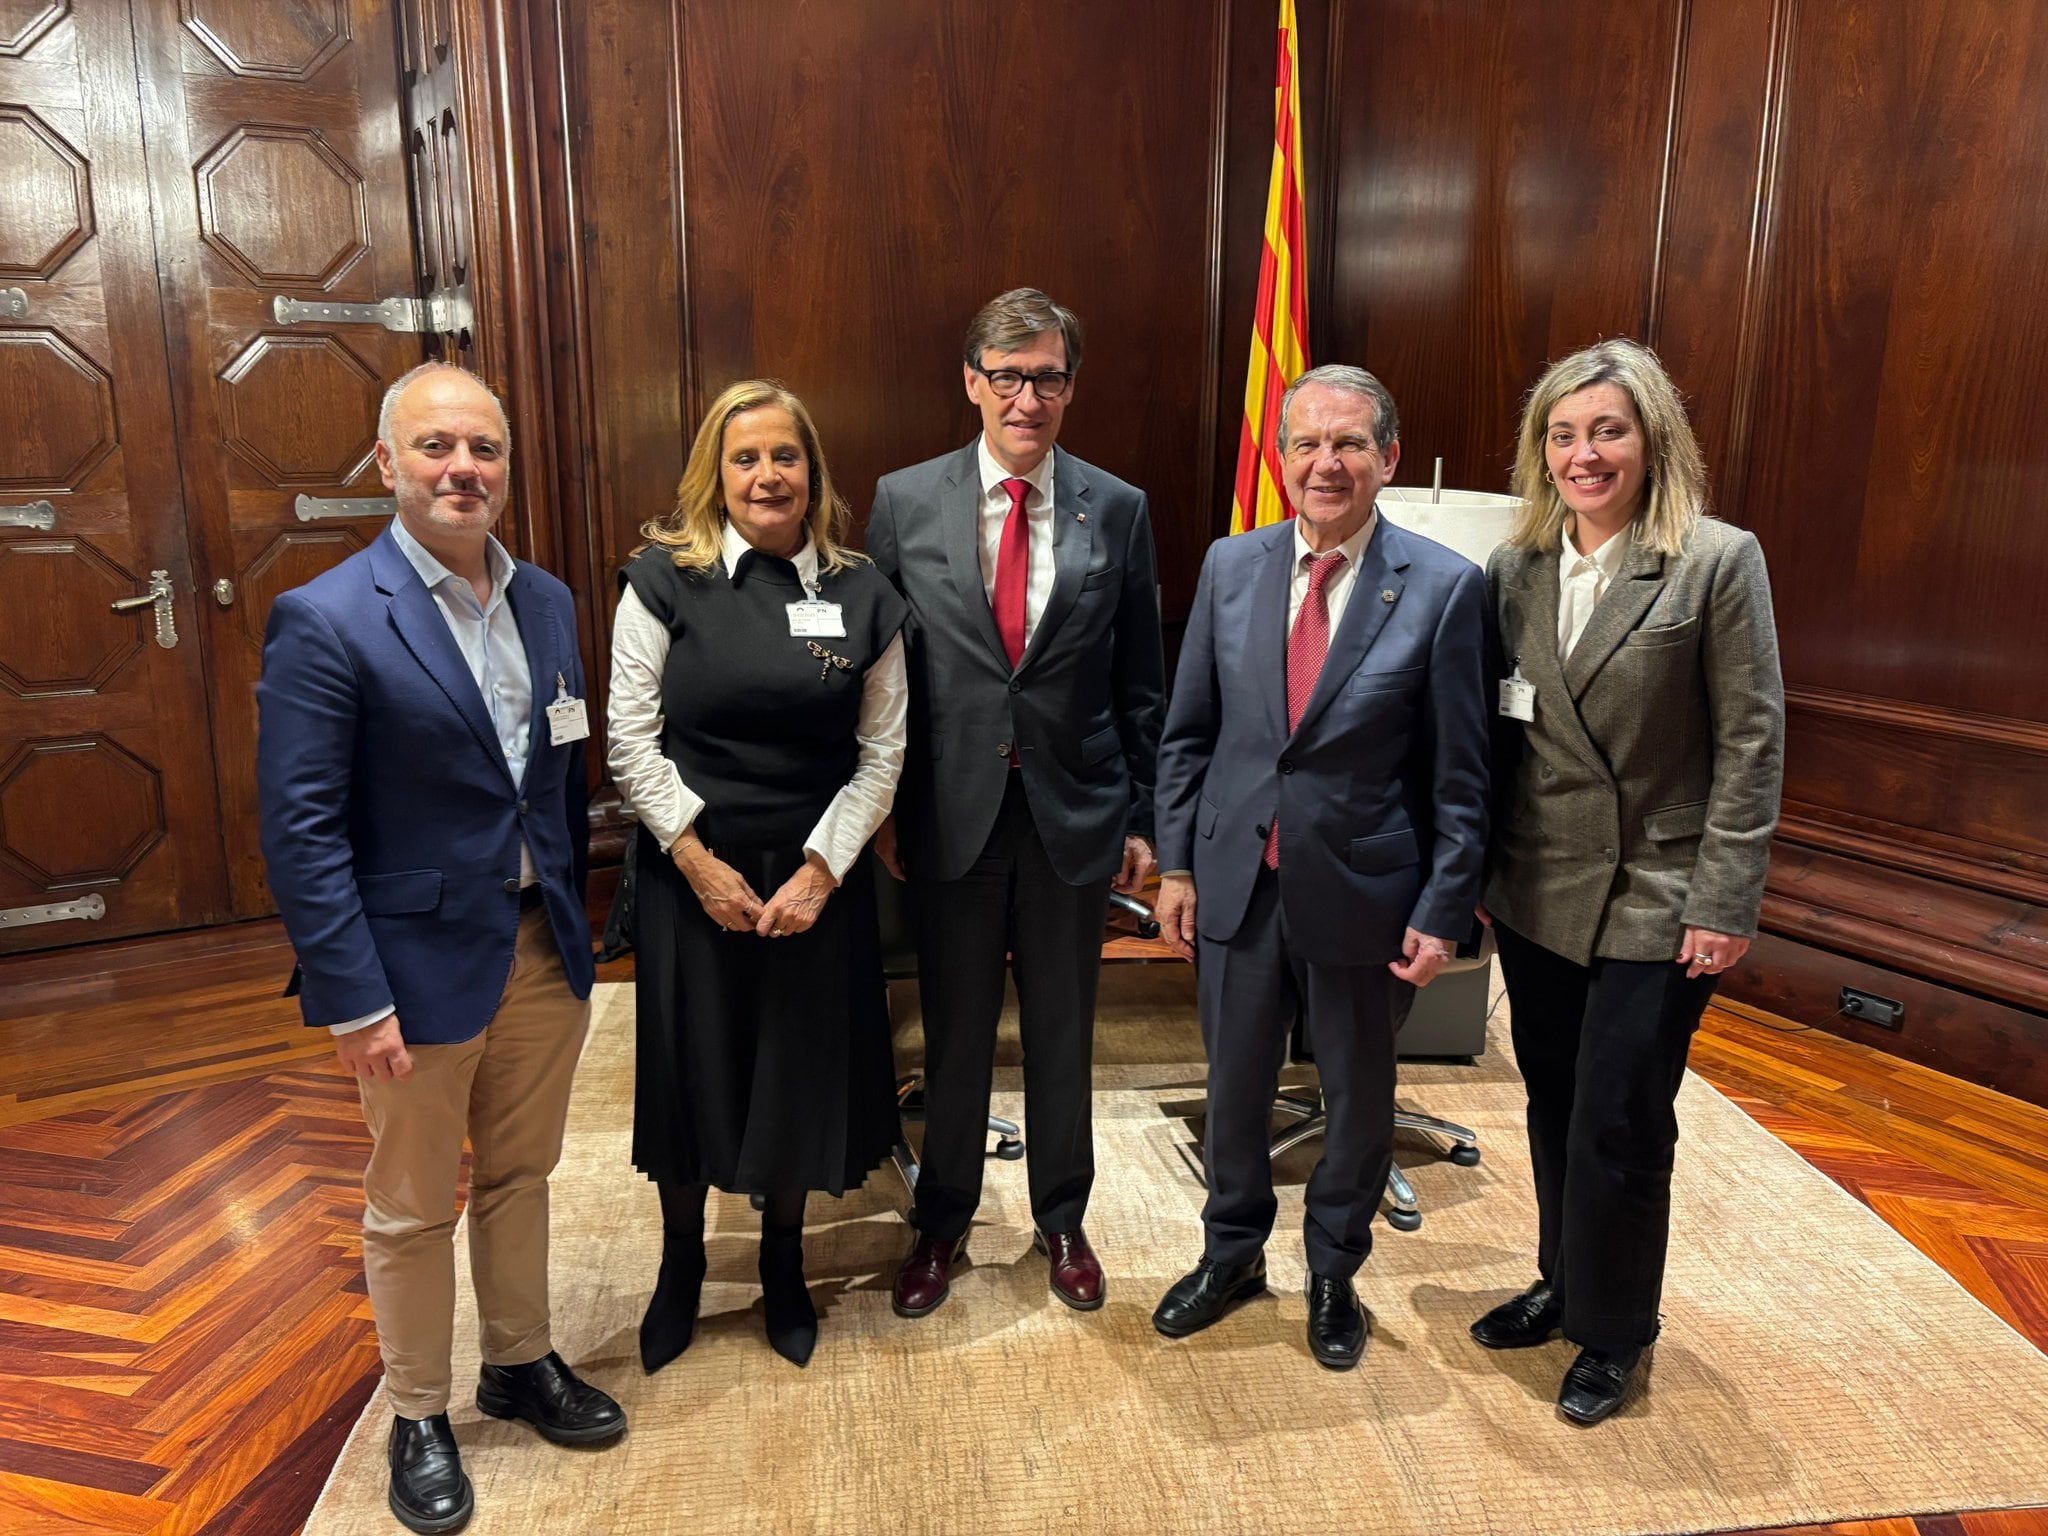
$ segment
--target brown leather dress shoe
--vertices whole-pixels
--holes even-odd
[[[1077,1310],[1088,1311],[1100,1308],[1105,1301],[1105,1282],[1102,1268],[1083,1231],[1078,1228],[1070,1232],[1056,1233],[1034,1232],[1034,1246],[1048,1257],[1051,1290],[1067,1305]]]
[[[945,1301],[949,1292],[951,1266],[964,1251],[966,1238],[950,1240],[933,1238],[920,1233],[917,1243],[897,1274],[893,1288],[892,1307],[898,1316],[915,1318],[927,1315]]]

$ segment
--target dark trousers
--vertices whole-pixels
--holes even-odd
[[[1669,1235],[1671,1178],[1678,1135],[1675,1106],[1693,1033],[1718,983],[1710,974],[1690,980],[1676,962],[1634,962],[1597,958],[1583,967],[1496,923],[1494,927],[1512,1013],[1512,1039],[1528,1094],[1527,1118],[1539,1215],[1538,1269],[1564,1303],[1563,1333],[1580,1346],[1615,1352],[1646,1345],[1655,1337]]]
[[[959,880],[913,882],[925,1048],[926,1125],[913,1221],[922,1235],[946,1241],[965,1235],[981,1196],[995,1045],[1003,998],[1006,953],[1019,997],[1026,1105],[1028,1176],[1033,1219],[1047,1233],[1081,1227],[1094,1177],[1091,1088],[1094,1017],[1109,880],[1070,886],[1054,872],[1032,818],[1019,773],[1013,770],[988,846]]]
[[[1393,1161],[1395,1037],[1415,992],[1381,965],[1341,967],[1308,963],[1294,954],[1279,901],[1279,875],[1262,867],[1237,934],[1227,942],[1199,940],[1198,1002],[1209,1069],[1204,1154],[1209,1195],[1203,1210],[1206,1256],[1218,1264],[1246,1264],[1263,1249],[1277,1212],[1269,1153],[1272,1106],[1296,1018],[1304,1009],[1328,1117],[1322,1152],[1306,1187],[1305,1245],[1310,1268],[1317,1274],[1348,1279],[1371,1251],[1371,1227]]]

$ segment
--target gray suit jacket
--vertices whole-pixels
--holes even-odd
[[[1156,564],[1145,495],[1113,476],[1055,448],[1052,589],[1020,664],[1013,670],[1000,640],[981,573],[979,514],[981,492],[975,443],[882,478],[867,529],[866,551],[907,600],[912,614],[906,627],[911,713],[905,770],[897,800],[899,847],[911,876],[955,880],[981,855],[1001,806],[1015,745],[1034,822],[1056,873],[1076,885],[1109,878],[1120,866],[1126,833],[1152,837],[1154,777],[1164,700],[1163,654]]]
[[[1673,559],[1634,547],[1564,667],[1557,658],[1560,552],[1500,547],[1488,564],[1488,582],[1499,633],[1496,668],[1504,676],[1516,662],[1537,691],[1532,724],[1496,716],[1495,809],[1485,903],[1509,928],[1582,965],[1600,957],[1638,961],[1675,960],[1686,925],[1746,937],[1756,930],[1781,788],[1784,708],[1769,584],[1761,548],[1749,532],[1709,518],[1698,525],[1685,555]]]
[[[1296,729],[1287,728],[1286,652],[1295,531],[1285,522],[1219,540],[1208,551],[1183,642],[1160,756],[1158,853],[1161,869],[1193,872],[1200,934],[1218,943],[1236,936],[1263,858],[1270,816],[1279,814],[1280,899],[1291,943],[1300,957],[1325,966],[1365,966],[1400,959],[1406,927],[1457,943],[1472,929],[1485,848],[1487,750],[1483,578],[1471,561],[1383,519],[1365,547],[1318,679]]]

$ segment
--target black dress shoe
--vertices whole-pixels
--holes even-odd
[[[1559,1409],[1568,1418],[1581,1425],[1596,1425],[1621,1407],[1629,1392],[1645,1350],[1640,1348],[1614,1353],[1587,1348],[1582,1351],[1563,1379],[1558,1400]]]
[[[613,1439],[625,1430],[626,1419],[618,1403],[603,1391],[580,1380],[552,1350],[539,1360],[516,1366],[483,1365],[477,1396],[478,1408],[499,1419],[520,1419],[534,1426],[543,1437],[562,1445],[589,1445]]]
[[[819,1322],[804,1279],[801,1231],[789,1232],[763,1230],[758,1267],[763,1288],[766,1331],[772,1350],[799,1366],[806,1366],[815,1348]]]
[[[701,1233],[694,1244],[681,1240],[665,1246],[657,1283],[639,1328],[639,1349],[644,1372],[652,1374],[681,1355],[692,1342],[707,1266]]]
[[[1563,1309],[1549,1282],[1540,1280],[1524,1292],[1491,1309],[1469,1327],[1471,1336],[1484,1347],[1499,1350],[1526,1348],[1542,1344],[1557,1334],[1562,1325]]]
[[[1267,1282],[1265,1261],[1262,1253],[1248,1263],[1234,1266],[1218,1265],[1205,1255],[1194,1270],[1173,1285],[1156,1308],[1152,1318],[1157,1331],[1168,1337],[1184,1337],[1204,1329],[1220,1319],[1234,1304],[1265,1291]]]
[[[1365,1314],[1358,1301],[1350,1279],[1331,1277],[1310,1272],[1307,1281],[1307,1339],[1311,1353],[1320,1364],[1334,1370],[1349,1370],[1357,1364],[1366,1346],[1369,1330]]]
[[[395,1417],[388,1443],[390,1478],[388,1501],[392,1514],[409,1530],[420,1533],[456,1532],[471,1519],[474,1509],[473,1489],[460,1464],[459,1452],[445,1412],[422,1420]]]

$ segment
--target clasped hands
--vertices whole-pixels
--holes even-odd
[[[1160,926],[1162,939],[1181,957],[1193,962],[1195,955],[1197,895],[1192,877],[1184,874],[1170,874],[1161,878],[1159,898],[1154,915]],[[1404,932],[1401,960],[1388,962],[1388,969],[1396,978],[1419,987],[1427,986],[1452,958],[1452,946],[1446,941],[1409,927]]]
[[[721,860],[693,834],[686,831],[671,847],[671,857],[692,888],[706,912],[722,929],[736,933],[752,932],[764,938],[788,937],[808,930],[814,925],[828,897],[839,883],[818,853],[807,854],[805,862],[765,903],[740,874]]]

